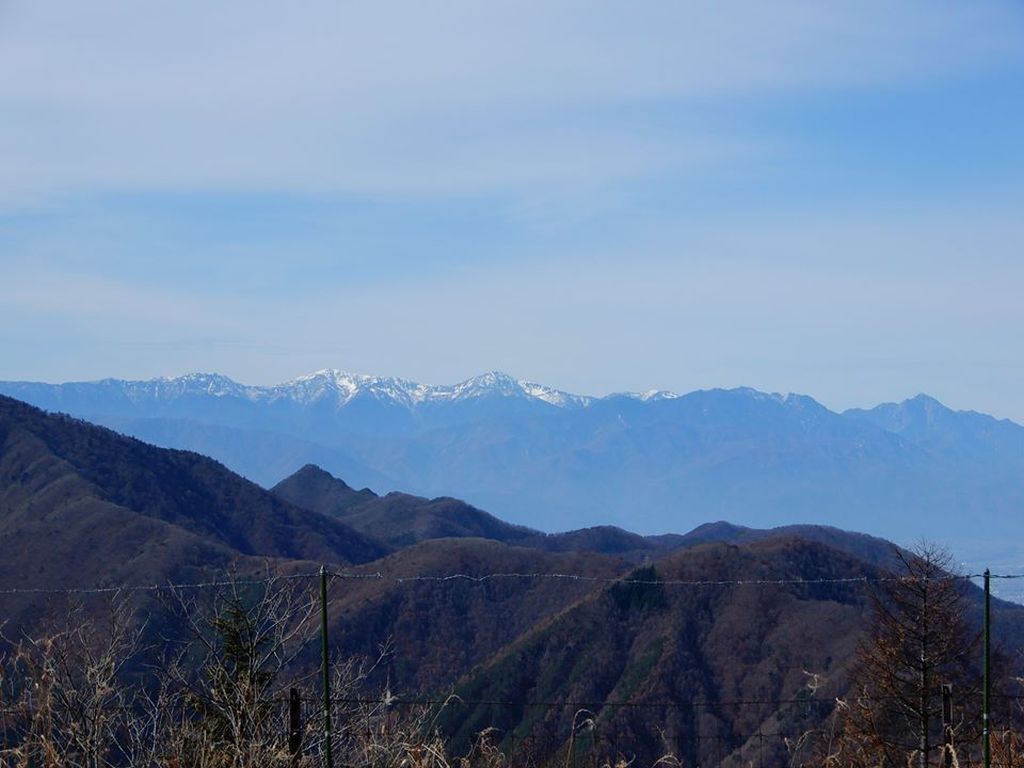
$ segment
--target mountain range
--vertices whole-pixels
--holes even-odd
[[[430,386],[395,378],[358,376],[327,369],[274,387],[246,386],[221,375],[199,374],[137,382],[115,380],[62,384],[3,382],[0,392],[49,410],[67,412],[162,446],[199,451],[268,488],[307,464],[315,464],[355,485],[383,492],[399,489],[429,497],[459,496],[513,523],[547,531],[611,524],[646,534],[686,530],[708,520],[721,519],[760,529],[799,521],[864,531],[905,543],[924,538],[956,544],[959,556],[999,564],[1014,556],[1005,543],[1024,534],[1024,426],[975,412],[953,411],[926,395],[869,409],[835,413],[808,396],[768,394],[747,388],[676,393],[657,391],[587,397],[491,372],[451,386]]]
[[[641,766],[670,751],[689,764],[782,764],[801,735],[819,726],[846,688],[849,664],[868,615],[868,591],[862,581],[892,564],[895,548],[885,540],[821,526],[790,526],[765,531],[716,521],[677,535],[642,535],[606,525],[552,534],[511,523],[456,498],[358,489],[316,466],[304,466],[269,491],[198,453],[160,448],[95,425],[0,396],[0,601],[7,637],[34,630],[58,612],[49,589],[198,580],[227,571],[311,574],[321,561],[358,577],[331,585],[328,610],[333,653],[342,658],[376,657],[387,646],[388,656],[367,681],[366,696],[385,686],[397,709],[418,699],[457,696],[434,720],[453,744],[465,744],[480,728],[491,727],[504,748],[545,761],[564,754],[577,710],[561,703],[584,704],[593,722],[575,748],[597,754],[626,749]],[[1024,643],[1024,608],[995,600],[995,628],[1012,661]],[[970,589],[971,617],[980,616],[978,589]],[[154,632],[156,614],[144,609],[138,617]]]

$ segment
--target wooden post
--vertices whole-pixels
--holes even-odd
[[[289,718],[288,739],[289,751],[292,756],[297,756],[301,750],[302,742],[302,732],[301,699],[298,690],[291,687],[289,697]]]

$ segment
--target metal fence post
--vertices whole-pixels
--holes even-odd
[[[331,704],[328,623],[327,600],[327,570],[323,564],[320,569],[321,634],[322,646],[322,677],[324,720],[324,753],[326,768],[333,768],[332,739],[332,721]]]

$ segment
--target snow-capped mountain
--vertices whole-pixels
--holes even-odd
[[[267,487],[310,462],[358,487],[461,497],[514,522],[552,531],[610,522],[645,533],[686,530],[714,518],[761,528],[800,522],[831,524],[911,543],[920,537],[993,547],[1024,535],[1024,427],[972,412],[956,412],[927,397],[837,414],[806,395],[764,393],[748,388],[700,391],[682,395],[657,390],[597,397],[577,395],[493,371],[453,385],[427,385],[398,378],[358,375],[327,369],[274,386],[248,386],[213,373],[142,381],[104,381],[72,384],[0,383],[0,392],[49,410],[70,413],[166,447],[184,448],[207,454]]]
[[[193,373],[177,377],[163,377],[146,380],[120,380],[114,379],[53,385],[30,382],[0,382],[3,392],[16,397],[21,393],[35,400],[74,401],[78,398],[157,404],[201,396],[232,398],[265,403],[285,401],[301,405],[329,402],[337,406],[343,406],[359,398],[370,398],[411,409],[423,404],[457,402],[488,397],[523,398],[562,408],[580,408],[589,406],[596,398],[566,392],[543,385],[515,378],[505,373],[491,371],[452,385],[429,385],[401,378],[354,374],[335,369],[323,369],[274,386],[243,385],[221,374]],[[672,392],[653,391],[642,394],[624,393],[620,396],[644,400],[677,397]]]
[[[193,373],[178,377],[164,377],[139,381],[127,381],[108,378],[95,383],[96,387],[105,391],[111,395],[120,395],[133,402],[142,402],[148,400],[169,400],[191,395],[199,395],[245,397],[253,397],[255,388],[244,386],[223,375],[203,373]],[[88,382],[63,385],[70,390],[77,388],[86,389],[92,385]]]
[[[424,403],[454,402],[483,397],[516,397],[529,398],[559,407],[586,407],[594,398],[567,393],[552,388],[518,379],[504,373],[492,371],[453,385],[427,385],[405,379],[352,374],[335,369],[325,369],[276,386],[257,390],[255,397],[268,399],[285,398],[305,404],[325,399],[333,399],[341,406],[361,396],[390,402],[412,408]]]
[[[244,385],[218,373],[192,373],[177,377],[163,377],[146,380],[105,379],[94,382],[78,382],[56,385],[33,382],[0,382],[3,392],[12,396],[29,395],[26,399],[74,402],[77,398],[121,400],[132,403],[169,403],[179,399],[200,396],[227,397],[267,403],[283,401],[306,405],[327,401],[341,407],[361,397],[403,406],[409,410],[428,403],[452,403],[480,398],[498,397],[527,399],[561,408],[586,408],[600,398],[570,393],[494,370],[452,385],[429,385],[401,378],[354,374],[329,367],[273,386]],[[643,402],[678,398],[678,394],[662,390],[651,390],[643,393],[623,392],[607,396],[634,399]]]

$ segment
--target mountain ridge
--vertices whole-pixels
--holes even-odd
[[[453,384],[434,385],[399,377],[354,373],[335,368],[325,368],[271,386],[243,384],[223,374],[208,372],[194,372],[181,375],[136,379],[107,378],[56,383],[31,380],[0,380],[0,386],[9,397],[13,391],[46,391],[97,389],[123,392],[128,400],[138,401],[147,396],[167,399],[200,394],[221,397],[231,396],[254,400],[288,399],[306,403],[315,402],[327,395],[335,394],[342,406],[360,395],[387,399],[411,407],[426,403],[462,400],[495,395],[510,397],[526,397],[562,407],[586,407],[597,402],[623,398],[645,402],[674,399],[706,393],[734,393],[785,404],[796,404],[822,408],[838,415],[862,416],[889,409],[903,409],[916,404],[924,404],[952,414],[981,417],[997,422],[1020,426],[1014,419],[997,417],[971,409],[952,409],[926,393],[921,392],[899,401],[885,401],[869,408],[857,407],[833,411],[808,394],[770,392],[743,385],[698,389],[683,393],[658,389],[643,391],[614,391],[604,395],[578,394],[513,376],[498,370],[488,371]]]
[[[115,380],[63,385],[0,382],[0,390],[50,410],[65,411],[168,447],[202,451],[268,488],[309,462],[379,493],[397,490],[428,498],[457,496],[510,522],[550,532],[611,525],[645,534],[687,530],[706,520],[725,519],[754,528],[771,528],[798,521],[866,531],[907,544],[923,537],[957,544],[966,559],[997,551],[1000,565],[1020,567],[1006,543],[1024,533],[1015,513],[1024,503],[1024,426],[969,411],[952,411],[928,396],[838,413],[808,395],[767,393],[748,388],[698,390],[687,394],[656,393],[591,397],[575,395],[494,372],[436,388],[397,378],[355,376],[328,369],[273,387],[249,387],[212,373],[134,383]],[[970,522],[981,514],[989,521],[985,527]]]
[[[367,488],[357,491],[342,480],[313,465],[307,465],[271,488],[271,493],[304,509],[334,517],[371,538],[384,542],[397,550],[438,539],[480,538],[516,547],[552,553],[588,552],[618,557],[634,563],[657,561],[678,551],[712,543],[743,545],[790,537],[826,545],[878,567],[893,567],[898,564],[897,549],[888,541],[862,533],[821,525],[793,524],[770,529],[757,529],[721,521],[704,523],[687,532],[643,536],[615,526],[600,526],[550,533],[511,524],[458,499],[447,497],[429,499],[398,492],[379,496]]]
[[[351,373],[332,368],[326,368],[274,385],[245,385],[221,374],[201,372],[139,380],[110,378],[54,384],[34,381],[4,381],[0,385],[11,391],[44,387],[78,389],[96,387],[112,390],[121,389],[129,401],[137,401],[146,396],[172,398],[198,394],[238,397],[255,401],[287,399],[302,403],[316,402],[332,395],[343,405],[360,396],[369,396],[410,407],[426,403],[463,400],[494,395],[509,397],[525,397],[560,407],[585,407],[598,400],[623,397],[644,401],[679,397],[677,393],[661,390],[638,392],[614,392],[603,397],[575,394],[524,379],[519,379],[500,371],[489,371],[451,385],[428,385],[404,378]]]

